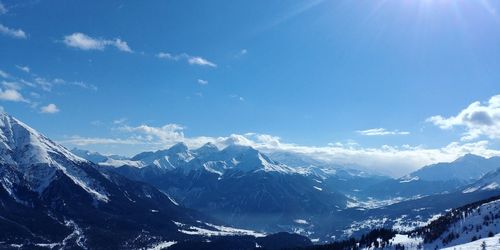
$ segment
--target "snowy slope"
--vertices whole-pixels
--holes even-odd
[[[492,249],[490,250],[500,249],[500,234],[496,234],[495,236],[477,240],[471,242],[453,246],[451,247],[444,248],[441,250],[468,250],[475,249],[480,250],[484,248],[485,249]]]
[[[500,199],[482,205],[476,208],[468,209],[465,211],[459,211],[461,218],[450,227],[436,240],[424,246],[432,248],[437,247],[441,248],[446,247],[451,247],[457,245],[463,244],[480,239],[493,236],[500,233]]]
[[[99,182],[92,178],[77,165],[88,162],[87,161],[73,154],[65,148],[55,143],[20,121],[4,113],[0,113],[0,164],[8,167],[0,168],[0,178],[1,184],[10,194],[15,195],[15,190],[12,188],[14,184],[22,185],[30,190],[41,193],[47,188],[55,177],[58,170],[62,171],[66,175],[75,183],[99,200],[103,201],[107,201],[108,197],[106,192]]]
[[[397,244],[404,246],[406,250],[429,249],[445,249],[449,250],[468,249],[482,249],[483,241],[487,249],[500,249],[500,197],[495,197],[486,202],[477,205],[472,204],[456,209],[450,211],[427,226],[419,229],[410,235],[398,234],[391,240],[392,245],[383,249],[396,249]],[[369,250],[374,248],[365,248]]]
[[[120,167],[125,165],[130,166],[137,167],[139,168],[144,167],[143,163],[139,161],[133,161],[126,157],[117,155],[107,155],[101,154],[97,152],[93,152],[86,150],[75,148],[69,150],[74,154],[82,158],[92,162],[103,166],[116,167]]]
[[[485,175],[480,179],[469,186],[463,190],[464,193],[477,192],[477,191],[492,190],[499,189],[500,187],[500,169],[491,172]]]

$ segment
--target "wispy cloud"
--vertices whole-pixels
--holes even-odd
[[[4,89],[6,90],[0,89],[0,100],[18,102],[28,102],[28,100],[26,100],[18,90],[14,89]]]
[[[391,131],[384,128],[374,128],[372,129],[361,130],[355,131],[358,133],[362,135],[369,136],[376,136],[395,135],[408,135],[411,133],[406,131],[393,130]]]
[[[469,141],[480,137],[485,136],[491,139],[500,139],[500,95],[495,95],[489,99],[489,101],[482,103],[478,101],[472,103],[467,107],[458,113],[456,116],[444,117],[440,115],[429,117],[426,121],[435,125],[444,130],[451,129],[457,127],[464,128],[465,131],[462,136],[461,139],[465,141]]]
[[[173,60],[174,61],[184,60],[190,64],[190,65],[194,65],[211,67],[216,68],[217,66],[216,64],[204,58],[197,56],[192,56],[188,54],[184,53],[175,55],[170,53],[165,52],[161,52],[156,55],[156,56],[161,59]]]
[[[1,1],[0,4],[0,15],[2,15],[6,13],[7,13],[8,10],[7,9],[3,3]]]
[[[34,80],[37,86],[41,88],[46,91],[52,91],[52,89],[56,86],[60,85],[74,86],[82,88],[91,90],[96,91],[98,90],[97,86],[80,81],[69,81],[59,78],[49,79],[41,77],[36,77]]]
[[[84,81],[70,81],[60,78],[47,78],[34,73],[33,74],[30,67],[26,66],[15,65],[16,68],[28,74],[21,76],[7,73],[7,72],[0,70],[0,77],[16,83],[19,85],[23,85],[27,87],[34,88],[40,88],[46,91],[52,91],[53,88],[57,86],[74,86],[82,88],[96,91],[98,89],[95,85],[83,82]]]
[[[141,133],[147,135],[146,139],[149,141],[153,141],[155,138],[162,142],[169,141],[180,141],[184,138],[183,127],[177,124],[168,124],[161,127],[156,127],[145,125],[141,125],[136,127],[126,126],[120,126],[119,130],[127,132]]]
[[[207,85],[208,83],[208,81],[203,79],[198,79],[197,82],[202,85]]]
[[[114,144],[135,145],[142,144],[142,142],[138,140],[132,139],[119,139],[107,138],[91,137],[71,136],[70,138],[60,141],[61,143],[80,146],[95,145],[110,145]]]
[[[27,66],[22,66],[16,65],[16,68],[27,73],[30,73],[30,68]]]
[[[30,96],[36,98],[40,98],[41,96],[39,93],[35,92],[30,92]]]
[[[0,78],[4,79],[0,81],[0,100],[3,101],[20,102],[27,103],[33,109],[45,114],[53,114],[59,112],[60,110],[58,106],[52,103],[45,106],[40,107],[40,100],[45,98],[46,96],[41,94],[38,90],[42,90],[49,92],[57,86],[73,86],[93,90],[97,90],[96,86],[84,82],[72,81],[67,81],[61,78],[47,79],[32,73],[30,67],[16,65],[16,68],[28,74],[27,75],[19,76],[0,70]],[[35,99],[29,99],[25,97],[25,94],[31,98]],[[26,81],[25,77],[29,77],[30,79]]]
[[[21,39],[25,39],[27,38],[27,34],[22,30],[20,29],[16,29],[10,28],[1,24],[0,25],[0,34],[1,34],[12,37],[12,38]]]
[[[239,58],[245,56],[248,52],[248,50],[244,48],[245,49],[242,49],[235,54],[234,56],[235,58]]]
[[[209,61],[208,60],[201,57],[189,57],[188,59],[188,63],[192,65],[208,66],[211,67],[217,67],[217,65],[216,64]]]
[[[22,84],[17,82],[6,81],[2,81],[2,83],[1,83],[5,88],[10,89],[20,90],[22,88]]]
[[[41,113],[52,114],[58,113],[60,111],[58,107],[54,104],[50,103],[52,104],[45,105],[47,106],[42,106],[40,109],[40,111]]]
[[[119,38],[108,39],[98,38],[94,38],[82,33],[77,32],[64,37],[63,41],[67,46],[84,50],[103,50],[107,47],[111,46],[116,48],[121,51],[130,53],[134,51],[129,47],[127,43]]]
[[[0,70],[0,77],[4,78],[8,78],[11,76],[9,74],[4,71]]]

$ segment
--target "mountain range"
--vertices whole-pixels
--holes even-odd
[[[345,196],[323,184],[323,180],[332,173],[320,169],[294,168],[274,161],[260,152],[248,146],[231,145],[221,150],[214,145],[208,144],[198,149],[190,150],[183,143],[177,144],[166,150],[142,153],[131,158],[131,160],[138,161],[144,166],[140,168],[128,166],[108,168],[129,178],[149,183],[170,194],[175,200],[184,205],[210,215],[233,226],[245,226],[258,230],[277,232],[285,230],[289,232],[291,227],[297,225],[297,219],[310,220],[313,214],[316,220],[330,213],[332,209],[342,209],[346,207],[349,199]]]
[[[118,173],[132,179],[148,183],[171,195],[174,200],[188,207],[210,215],[227,224],[237,227],[245,227],[268,232],[286,231],[299,233],[318,241],[326,241],[336,238],[362,234],[374,226],[409,227],[421,224],[447,209],[464,205],[468,202],[487,198],[500,192],[490,179],[500,175],[495,172],[500,165],[497,156],[488,159],[474,155],[466,155],[450,163],[440,163],[427,166],[400,178],[395,179],[337,165],[330,165],[309,159],[301,155],[295,157],[292,153],[281,154],[275,158],[286,159],[287,164],[282,163],[251,147],[238,145],[230,145],[222,149],[213,144],[207,144],[197,149],[190,149],[182,142],[168,149],[141,153],[128,159],[132,165],[113,166],[101,164],[102,168]],[[381,217],[387,219],[382,223],[369,224]]]
[[[210,143],[193,150],[181,142],[167,149],[141,153],[132,157],[108,156],[79,149],[68,150],[12,116],[1,112],[0,117],[0,233],[0,246],[28,248],[88,248],[92,249],[169,247],[173,249],[201,248],[206,249],[234,248],[249,249],[259,246],[271,249],[306,246],[314,242],[327,242],[337,239],[360,236],[375,228],[385,227],[400,231],[408,231],[427,225],[448,210],[500,194],[500,161],[498,157],[486,158],[473,155],[466,155],[452,162],[429,165],[405,176],[396,179],[342,166],[314,162],[303,157],[289,157],[286,164],[251,147],[234,144],[222,148]]]

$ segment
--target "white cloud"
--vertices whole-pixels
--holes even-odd
[[[58,107],[54,104],[50,103],[52,104],[45,105],[47,106],[43,106],[40,108],[40,112],[43,113],[51,114],[58,113],[60,111]]]
[[[204,58],[197,56],[192,56],[185,53],[174,55],[170,53],[165,52],[161,52],[156,55],[156,56],[161,59],[165,59],[177,61],[181,60],[185,60],[191,65],[195,65],[212,67],[214,68],[218,66],[214,63]]]
[[[21,39],[26,39],[27,37],[26,33],[23,30],[19,29],[13,29],[0,24],[0,34],[3,34],[14,38]]]
[[[127,42],[124,41],[118,38],[117,38],[112,41],[107,41],[112,45],[116,47],[118,49],[125,52],[132,52],[131,48],[128,46]]]
[[[17,67],[18,69],[27,73],[31,72],[30,71],[30,68],[27,66],[22,66],[16,65],[16,69]]]
[[[482,103],[478,101],[472,103],[467,107],[461,111],[455,116],[447,117],[447,118],[440,115],[430,117],[425,121],[432,123],[442,129],[447,130],[457,127],[463,128],[465,131],[462,136],[461,139],[465,141],[469,141],[480,137],[485,136],[491,139],[500,139],[500,95],[496,95],[491,97],[488,102]]]
[[[97,91],[97,86],[83,82],[79,81],[67,81],[63,79],[59,78],[52,79],[48,79],[41,77],[36,77],[34,80],[37,85],[45,91],[52,91],[52,88],[57,85],[64,85],[75,86],[86,89]]]
[[[156,56],[161,59],[164,59],[177,60],[181,59],[181,55],[177,55],[175,56],[169,53],[163,52],[159,52]]]
[[[8,101],[21,102],[27,102],[27,100],[23,97],[21,93],[14,89],[8,89],[4,90],[0,89],[0,100]]]
[[[5,88],[10,89],[20,90],[21,88],[21,84],[17,82],[12,82],[2,81],[2,84]]]
[[[217,65],[201,57],[189,57],[188,59],[188,63],[193,65],[197,65],[213,67],[217,67]]]
[[[387,130],[384,128],[372,128],[374,129],[361,130],[355,131],[358,133],[362,135],[369,136],[375,136],[394,135],[408,135],[411,133],[406,131],[392,130],[394,131]]]
[[[248,53],[248,50],[247,49],[243,49],[240,51],[240,55],[244,55]]]
[[[150,141],[157,140],[161,142],[182,141],[184,137],[183,130],[184,129],[182,126],[175,124],[168,124],[161,127],[154,127],[146,125],[141,125],[136,127],[124,126],[119,128],[121,131],[138,133],[146,135],[146,140]]]
[[[198,79],[197,82],[202,85],[207,85],[208,83],[208,81],[203,79]]]
[[[104,50],[107,46],[112,46],[116,48],[121,51],[128,52],[133,52],[126,42],[118,38],[111,39],[93,38],[85,34],[77,32],[69,35],[65,36],[63,41],[67,46],[76,48],[84,50]]]

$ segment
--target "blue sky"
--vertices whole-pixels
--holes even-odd
[[[68,147],[76,146],[102,152],[129,155],[142,151],[167,147],[175,141],[184,141],[195,146],[208,140],[224,144],[230,138],[248,139],[247,143],[269,150],[293,150],[317,154],[317,150],[334,150],[324,157],[334,161],[339,159],[331,156],[346,154],[341,161],[348,163],[402,166],[406,169],[440,160],[449,160],[469,151],[487,156],[498,154],[499,145],[500,111],[494,96],[500,94],[500,18],[497,13],[500,3],[487,0],[281,1],[45,1],[22,1],[0,0],[0,57],[1,105],[6,111]],[[477,112],[487,116],[478,123],[473,119]],[[403,164],[409,153],[415,158],[414,162]],[[360,151],[365,159],[358,163]],[[468,109],[476,100],[481,103]]]

